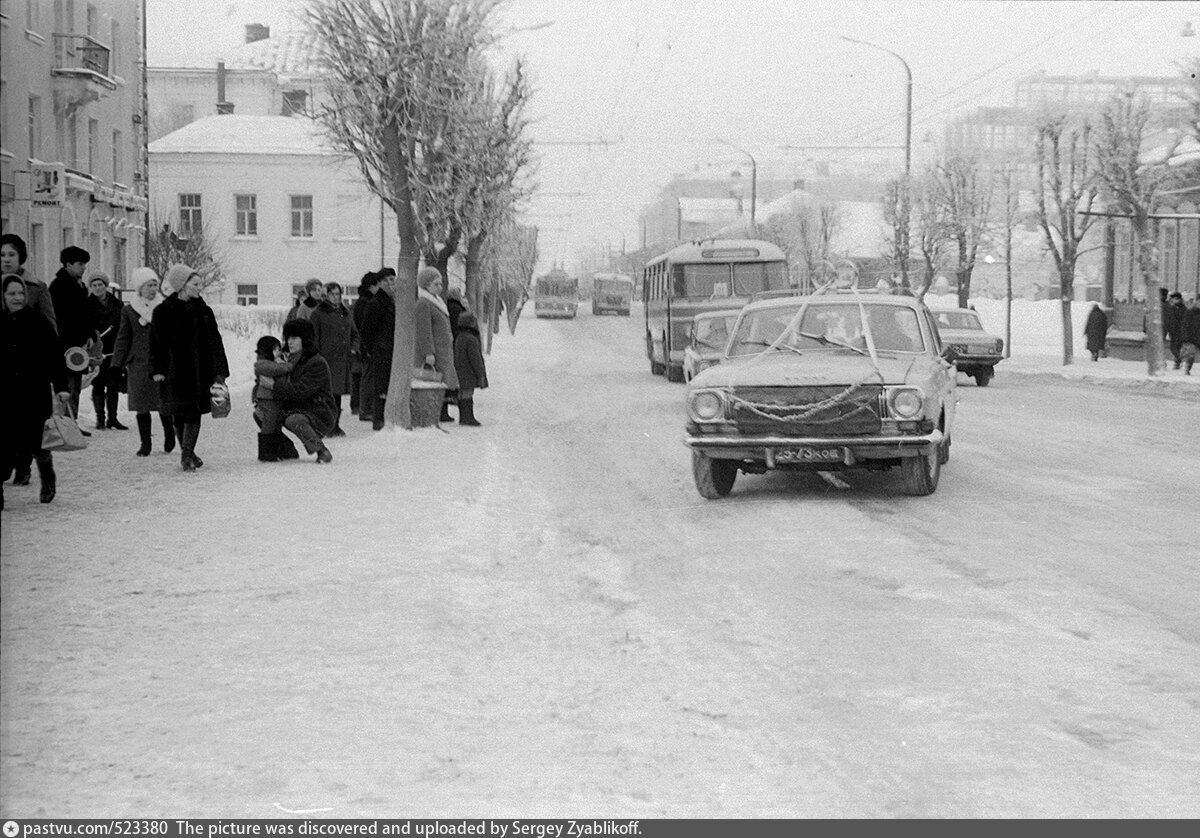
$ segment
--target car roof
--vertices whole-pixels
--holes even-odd
[[[915,309],[924,305],[918,298],[905,295],[864,294],[860,295],[842,295],[826,294],[762,300],[748,303],[742,311],[747,312],[780,308],[795,308],[798,304],[823,305],[832,304],[845,305],[849,303],[861,302],[863,305],[876,306],[882,305]]]
[[[707,311],[696,314],[692,319],[695,321],[736,316],[740,313],[741,309],[736,309],[721,310],[711,311]]]
[[[940,307],[938,308],[930,308],[931,312],[936,313],[968,313],[978,315],[978,312],[974,309],[958,307]]]

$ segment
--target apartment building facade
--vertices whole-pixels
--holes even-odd
[[[46,281],[58,270],[60,249],[71,244],[83,247],[91,253],[90,270],[103,270],[122,288],[132,269],[143,262],[146,209],[146,114],[143,73],[145,49],[142,0],[54,0],[50,2],[5,0],[0,7],[0,227],[24,238],[29,251],[28,270]]]

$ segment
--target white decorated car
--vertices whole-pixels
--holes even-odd
[[[948,461],[957,399],[954,367],[942,357],[942,348],[929,311],[922,302],[911,296],[830,294],[750,303],[741,311],[721,362],[696,376],[688,385],[686,445],[692,449],[694,481],[701,495],[712,500],[729,494],[739,473],[761,473],[777,469],[826,471],[900,468],[907,493],[924,496],[936,491],[942,465]]]

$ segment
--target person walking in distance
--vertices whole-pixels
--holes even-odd
[[[181,469],[189,473],[204,465],[195,451],[201,427],[201,416],[211,411],[211,388],[216,384],[224,384],[229,368],[221,337],[212,311],[202,298],[203,278],[187,264],[175,264],[167,271],[166,281],[170,294],[153,312],[150,336],[152,379],[161,384],[161,412],[172,418],[181,451]]]
[[[1190,304],[1181,316],[1181,356],[1184,366],[1185,374],[1190,375],[1194,364],[1200,357],[1200,296],[1193,297]]]
[[[148,267],[139,267],[132,272],[131,283],[136,290],[136,296],[122,308],[120,322],[113,348],[112,362],[114,369],[123,369],[127,385],[127,408],[135,414],[140,441],[136,456],[148,457],[152,449],[152,413],[160,412],[160,385],[152,379],[150,351],[150,336],[153,313],[163,299],[160,293],[160,280],[154,270]],[[164,436],[164,452],[169,453],[175,448],[175,434],[172,419],[159,413]]]
[[[49,504],[56,495],[57,482],[51,452],[42,448],[43,426],[53,411],[62,412],[71,401],[66,378],[67,368],[54,331],[49,322],[40,312],[26,307],[26,285],[20,275],[4,274],[0,288],[0,391],[4,392],[5,404],[0,411],[0,482],[5,481],[23,458],[36,461],[41,482],[40,501]],[[3,509],[3,495],[0,489],[0,509]]]
[[[94,272],[88,279],[88,306],[92,329],[97,333],[103,353],[103,357],[92,383],[92,401],[96,417],[96,429],[128,430],[118,419],[117,412],[120,390],[121,367],[113,367],[112,358],[123,307],[121,303],[109,288],[109,277],[104,272]]]
[[[1108,318],[1101,306],[1097,302],[1089,313],[1084,330],[1084,335],[1086,339],[1086,348],[1091,353],[1092,361],[1097,361],[1105,349],[1108,326]]]
[[[1178,291],[1169,294],[1166,305],[1163,311],[1163,332],[1174,362],[1174,369],[1181,369],[1181,351],[1184,340],[1182,333],[1183,317],[1185,310],[1182,294]]]

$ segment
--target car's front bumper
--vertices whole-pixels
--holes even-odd
[[[928,454],[943,442],[944,436],[941,430],[936,429],[926,434],[894,434],[865,437],[831,437],[759,436],[750,437],[695,434],[686,436],[683,441],[685,445],[714,459],[735,460],[760,464],[768,468],[781,467],[776,458],[779,451],[805,448],[822,449],[843,448],[841,461],[831,462],[788,462],[786,467],[851,467],[865,461],[878,460],[892,460]]]

